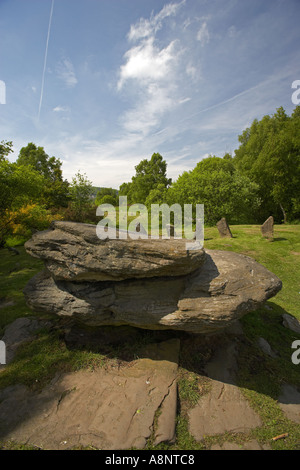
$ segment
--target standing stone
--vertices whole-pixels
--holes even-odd
[[[219,222],[216,224],[220,235],[223,238],[233,238],[231,231],[226,220],[226,218],[222,217]]]
[[[144,235],[148,235],[146,230],[144,229],[143,225],[139,222],[137,222],[135,226],[135,230],[136,232]]]
[[[166,226],[167,233],[169,238],[170,237],[174,237],[176,236],[175,229],[174,225],[168,224]]]
[[[262,224],[261,228],[261,232],[264,238],[273,238],[273,232],[274,220],[273,216],[271,216]]]

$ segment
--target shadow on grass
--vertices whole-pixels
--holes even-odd
[[[179,367],[186,372],[206,377],[206,366],[216,355],[225,350],[230,342],[234,343],[238,352],[238,383],[249,395],[253,392],[259,397],[266,396],[277,401],[282,383],[290,383],[296,386],[300,386],[299,366],[293,365],[291,361],[291,343],[300,336],[286,328],[282,324],[282,315],[287,312],[276,304],[268,301],[268,309],[262,308],[245,316],[241,321],[243,328],[243,334],[228,330],[214,335],[208,336],[171,330],[146,330],[128,326],[88,328],[72,321],[57,321],[48,333],[52,338],[52,343],[47,343],[46,336],[31,345],[26,346],[16,358],[25,368],[27,363],[36,361],[36,368],[43,359],[43,354],[48,354],[46,381],[47,384],[59,374],[73,370],[67,365],[76,359],[79,368],[89,367],[89,361],[84,362],[83,357],[89,354],[96,368],[102,365],[95,363],[95,357],[104,358],[104,365],[109,370],[112,363],[116,373],[118,367],[129,366],[132,361],[144,357],[147,345],[178,338],[181,344],[179,362]],[[56,389],[55,396],[49,392],[49,387],[43,387],[40,391],[33,390],[23,385],[22,367],[19,367],[19,380],[15,376],[15,384],[0,390],[0,414],[3,424],[0,428],[0,439],[4,441],[13,434],[14,430],[25,424],[27,420],[39,415],[58,401],[65,395],[65,390]],[[263,336],[276,354],[275,358],[267,356],[259,347],[256,340]],[[60,357],[59,347],[64,358]],[[51,352],[54,347],[57,351]],[[37,355],[39,346],[41,350]]]

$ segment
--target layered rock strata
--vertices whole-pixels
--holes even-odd
[[[60,316],[68,316],[92,326],[111,325],[128,325],[151,329],[170,329],[209,334],[226,327],[245,314],[258,308],[281,289],[281,282],[279,278],[251,258],[234,252],[214,250],[198,250],[186,252],[184,240],[98,240],[95,226],[62,222],[56,222],[50,230],[38,233],[25,245],[28,252],[44,260],[46,269],[30,280],[24,291],[28,305],[35,310],[54,313]]]

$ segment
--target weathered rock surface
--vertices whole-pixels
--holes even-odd
[[[250,406],[235,383],[236,378],[237,366],[236,357],[237,353],[236,348],[234,343],[229,343],[226,348],[218,351],[213,359],[206,365],[206,372],[211,381],[211,388],[209,392],[201,398],[195,407],[190,409],[189,414],[189,428],[190,432],[196,440],[202,440],[205,436],[221,434],[228,432],[234,433],[241,432],[246,432],[263,424],[259,416]]]
[[[271,216],[262,224],[261,228],[261,232],[263,236],[263,237],[272,239],[273,238],[273,234],[274,220],[273,216]]]
[[[271,448],[269,444],[265,444],[261,445],[259,442],[254,439],[251,440],[246,442],[242,444],[238,444],[233,442],[224,442],[222,445],[216,444],[213,445],[210,450],[223,450],[221,451],[227,450],[231,450],[229,451],[236,450],[271,450]]]
[[[216,225],[218,229],[221,238],[232,238],[232,234],[228,224],[225,217],[224,219],[224,217],[220,219]]]
[[[131,279],[115,282],[77,282],[54,280],[47,269],[31,279],[24,290],[25,297],[30,307],[38,311],[50,312],[62,316],[71,316],[92,326],[129,324],[137,327],[155,329],[172,329],[189,331],[197,333],[210,333],[226,327],[247,313],[258,308],[269,298],[275,295],[281,288],[281,280],[252,258],[231,252],[207,249],[203,265],[192,273],[184,276]]]
[[[299,320],[292,316],[292,315],[285,313],[282,316],[283,322],[283,326],[295,332],[300,334],[300,324]]]
[[[42,232],[37,232],[25,245],[26,251],[31,255],[43,260],[47,269],[56,280],[86,281],[105,281],[109,280],[118,281],[133,278],[145,278],[161,276],[178,276],[190,273],[201,266],[204,261],[205,255],[204,250],[186,250],[186,240],[150,239],[110,239],[102,240],[97,237],[95,225],[59,221],[52,223],[52,228]]]
[[[287,417],[287,418],[296,423],[300,424],[300,389],[292,385],[288,384],[283,384],[281,388],[281,392],[278,401],[280,407]]]
[[[175,436],[175,424],[177,401],[177,374],[180,343],[178,339],[173,339],[161,343],[148,345],[145,349],[144,356],[129,366],[107,370],[100,368],[92,372],[86,370],[58,375],[39,393],[31,391],[23,385],[12,386],[0,391],[0,439],[11,440],[37,446],[42,449],[57,450],[67,449],[76,446],[91,446],[101,449],[113,450],[117,449],[144,448],[148,439],[151,435],[155,442],[172,441]],[[162,411],[156,423],[157,410]]]

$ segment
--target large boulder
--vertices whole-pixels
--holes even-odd
[[[54,313],[58,315],[71,317],[92,326],[129,324],[137,327],[153,329],[172,329],[200,333],[210,333],[226,327],[245,314],[256,309],[281,289],[281,281],[264,267],[251,258],[233,252],[213,250],[195,252],[184,256],[183,246],[177,244],[178,240],[141,240],[108,240],[104,245],[106,256],[104,260],[98,255],[96,260],[89,253],[103,252],[103,245],[91,235],[90,226],[86,226],[86,234],[81,224],[68,225],[68,231],[57,229],[37,234],[25,245],[28,251],[45,260],[46,269],[29,281],[24,291],[29,306],[36,310]],[[184,274],[174,273],[170,267],[181,266],[185,264]],[[76,273],[73,280],[69,270],[72,264]],[[180,251],[173,246],[182,246]],[[64,242],[61,248],[59,240]],[[69,239],[72,246],[67,246]],[[158,259],[158,265],[153,261]],[[127,275],[128,279],[121,279]],[[84,264],[87,259],[90,263]]]
[[[203,250],[186,250],[186,241],[181,239],[132,239],[131,235],[126,239],[110,239],[102,240],[98,238],[95,225],[70,222],[55,221],[49,230],[35,233],[31,239],[25,243],[26,251],[31,255],[43,260],[47,269],[55,280],[88,281],[105,281],[109,280],[118,281],[133,278],[144,278],[160,276],[178,276],[190,273],[199,267],[204,261],[205,255]]]

